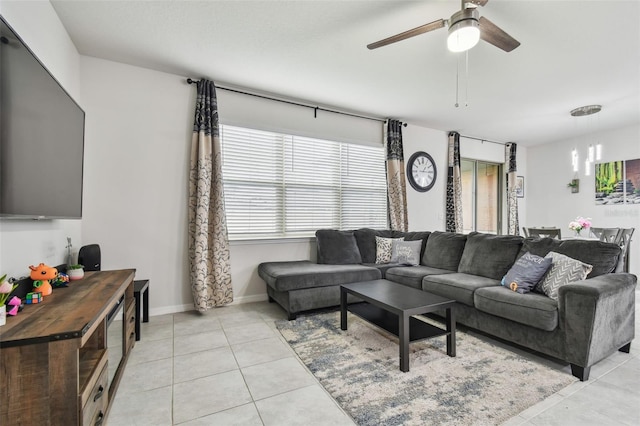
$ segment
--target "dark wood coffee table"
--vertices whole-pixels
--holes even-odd
[[[445,335],[447,336],[447,355],[455,357],[456,353],[455,340],[455,319],[453,309],[455,301],[447,298],[382,279],[378,280],[340,285],[341,299],[341,330],[347,330],[347,310],[399,337],[399,348],[400,370],[404,372],[409,372],[409,342]],[[412,317],[414,315],[429,313],[440,310],[446,310],[446,330]],[[347,306],[347,294],[351,294],[368,303],[357,303]]]

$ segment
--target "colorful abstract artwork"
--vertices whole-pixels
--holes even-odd
[[[640,204],[640,159],[608,162],[595,165],[595,205],[601,205],[634,204]]]

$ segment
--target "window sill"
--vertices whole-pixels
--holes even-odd
[[[251,245],[281,244],[304,243],[310,243],[315,241],[315,237],[271,237],[267,238],[254,238],[240,239],[230,240],[230,246]]]

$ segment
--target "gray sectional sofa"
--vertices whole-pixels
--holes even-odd
[[[257,272],[266,283],[269,299],[278,303],[287,311],[290,321],[300,312],[339,305],[339,284],[384,279],[454,299],[457,322],[500,338],[568,362],[574,375],[583,381],[588,379],[590,367],[617,350],[628,352],[635,333],[635,288],[638,278],[632,274],[615,272],[621,250],[617,245],[597,241],[527,238],[476,233],[464,234],[441,232],[401,232],[385,230],[360,229],[353,231],[320,230],[316,234],[319,261],[269,262],[260,264]],[[501,285],[501,279],[525,252],[544,257],[551,251],[562,254],[593,266],[586,279],[561,286],[556,300],[537,292],[521,294]],[[405,241],[421,240],[420,265],[376,264],[376,236],[391,238],[404,237]]]

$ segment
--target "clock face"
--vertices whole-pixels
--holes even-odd
[[[437,172],[434,160],[429,154],[420,151],[413,154],[410,158],[407,164],[407,174],[410,184],[416,191],[425,192],[431,189],[435,183],[437,175]]]

